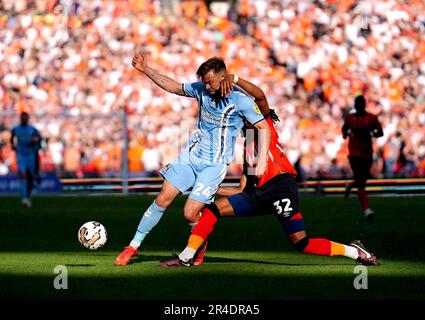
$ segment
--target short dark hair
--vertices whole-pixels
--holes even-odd
[[[366,101],[364,96],[362,95],[358,95],[355,99],[355,107],[356,111],[360,112],[365,111],[366,105]]]
[[[219,57],[214,57],[209,59],[201,64],[196,72],[197,79],[198,78],[200,78],[210,71],[213,70],[214,73],[217,73],[221,71],[226,71],[226,66],[223,59]]]
[[[28,124],[29,122],[29,113],[25,112],[21,112],[20,117],[21,124],[22,123]]]

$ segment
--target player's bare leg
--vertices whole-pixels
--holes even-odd
[[[356,187],[357,185],[357,192],[360,203],[363,210],[366,221],[370,222],[374,217],[374,211],[370,208],[368,194],[366,190],[366,184],[367,180],[363,178],[358,178],[355,182]]]
[[[180,193],[180,191],[167,181],[165,179],[160,193],[144,214],[139,224],[135,235],[129,246],[125,247],[121,254],[117,257],[115,261],[115,265],[127,265],[131,258],[135,257],[138,253],[138,248],[146,236],[157,224],[161,218],[165,210]]]
[[[182,257],[188,256],[184,260],[189,260],[193,259],[193,265],[198,266],[202,264],[204,259],[205,254],[208,244],[207,237],[197,237],[195,236],[188,241],[193,244],[190,248],[189,246],[181,253]],[[185,217],[188,222],[192,225],[192,231],[195,227],[200,217],[200,213],[204,206],[204,204],[194,200],[188,199],[185,206]],[[198,228],[202,229],[202,225]],[[225,201],[220,201],[221,204]],[[192,232],[191,236],[194,234]],[[229,206],[231,208],[230,203]]]
[[[167,208],[174,200],[180,193],[181,192],[170,183],[166,180],[164,180],[161,190],[159,194],[155,200],[155,203],[159,206],[163,208]]]
[[[192,199],[188,198],[185,204],[184,209],[184,217],[187,223],[191,224],[195,224],[198,222],[200,215],[201,210],[202,210],[205,205],[205,204],[199,201]]]
[[[371,163],[363,160],[360,162],[355,162],[350,160],[350,164],[352,168],[354,176],[354,180],[352,183],[352,187],[357,187],[357,193],[366,221],[371,221],[374,217],[374,211],[370,208],[368,194],[366,190],[366,184],[367,180],[370,175],[370,171]]]
[[[227,198],[221,198],[203,209],[199,222],[193,229],[188,241],[186,248],[175,258],[161,263],[160,266],[166,267],[175,266],[183,266],[198,265],[202,264],[207,244],[206,240],[211,232],[212,232],[219,216],[233,216],[234,214],[233,208]]]

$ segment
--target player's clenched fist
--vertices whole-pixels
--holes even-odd
[[[132,66],[136,69],[141,72],[143,72],[146,70],[147,66],[147,60],[145,56],[142,52],[138,52],[133,58],[132,62]]]

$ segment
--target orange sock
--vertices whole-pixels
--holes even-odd
[[[341,256],[345,255],[345,246],[342,244],[334,242],[331,241],[331,256]]]
[[[197,248],[200,248],[205,239],[197,235],[193,234],[191,234],[188,241],[187,247],[190,248],[194,249],[195,251],[199,249]]]
[[[206,239],[207,239],[209,235],[213,230],[215,225],[218,220],[216,216],[208,208],[204,208],[200,219],[196,225],[193,229],[188,241],[186,248],[178,255],[181,260],[187,261],[192,258],[193,258],[196,252],[201,246]]]
[[[358,256],[358,252],[356,248],[328,240],[329,239],[317,238],[310,238],[307,246],[304,250],[303,253],[319,255],[332,256],[345,256],[356,260]]]

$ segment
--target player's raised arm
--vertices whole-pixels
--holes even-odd
[[[258,87],[247,80],[236,76],[233,74],[228,74],[225,78],[220,85],[221,92],[222,96],[226,96],[229,92],[233,91],[233,84],[237,84],[241,88],[246,91],[249,95],[253,97],[257,105],[260,109],[263,115],[267,115],[269,112],[269,106],[264,92]]]
[[[166,76],[159,73],[147,65],[147,59],[143,53],[139,52],[133,57],[132,64],[133,67],[144,74],[152,80],[156,84],[163,89],[168,92],[179,95],[184,95],[182,84]]]
[[[255,98],[254,99],[254,100],[259,108],[260,108],[261,112],[263,115],[267,115],[269,112],[269,107],[267,99],[265,93],[257,86],[247,80],[246,80],[242,78],[238,77],[232,81],[244,90],[250,95]]]

